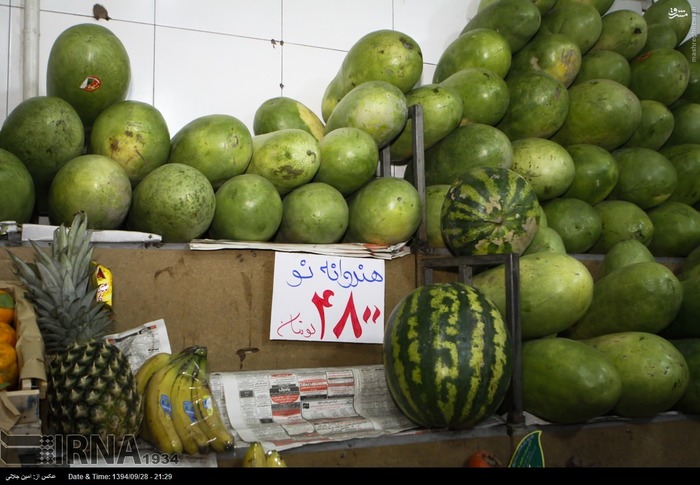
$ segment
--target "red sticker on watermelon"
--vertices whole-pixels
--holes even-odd
[[[85,91],[90,92],[94,91],[100,88],[101,84],[101,80],[95,76],[89,76],[81,83],[80,88]]]

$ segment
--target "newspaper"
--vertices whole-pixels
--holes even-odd
[[[394,403],[388,391],[383,366],[377,365],[351,367],[218,373],[211,376],[220,381],[226,415],[232,427],[244,442],[260,441],[266,449],[283,450],[303,445],[359,438],[370,438],[393,434],[415,428],[415,424],[406,418]]]
[[[189,249],[194,250],[250,249],[269,250],[287,252],[297,252],[336,256],[357,257],[364,257],[391,260],[411,254],[411,250],[406,242],[390,245],[386,245],[363,243],[310,244],[273,243],[269,242],[248,242],[225,240],[195,239],[189,242]]]
[[[123,354],[127,356],[132,372],[136,372],[143,362],[152,355],[163,352],[167,353],[171,353],[171,348],[164,319],[159,319],[129,330],[119,333],[108,335],[105,338],[108,342],[119,347]]]

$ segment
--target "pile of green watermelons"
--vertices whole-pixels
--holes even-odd
[[[288,97],[271,97],[259,105],[251,131],[232,113],[198,117],[171,135],[161,113],[152,105],[126,99],[132,74],[127,52],[112,31],[97,23],[68,27],[54,42],[47,65],[47,95],[25,100],[10,113],[0,131],[0,220],[29,221],[46,214],[52,224],[68,223],[77,210],[86,211],[92,229],[124,229],[158,233],[167,244],[200,238],[297,243],[367,242],[387,245],[411,240],[425,221],[428,247],[456,256],[520,253],[524,410],[547,421],[573,424],[609,414],[645,418],[667,410],[700,413],[700,140],[700,71],[689,0],[658,0],[641,13],[623,8],[612,10],[613,0],[484,0],[438,59],[431,82],[420,84],[424,66],[421,48],[408,33],[383,29],[363,35],[349,50],[321,98],[321,114]],[[508,343],[500,329],[506,309],[504,265],[476,273],[471,285],[419,288],[403,301],[388,321],[385,361],[390,391],[410,418],[427,427],[472,427],[500,407],[512,365]],[[422,107],[425,193],[417,191],[412,105]],[[403,177],[376,176],[382,151],[387,150]],[[581,261],[581,254],[604,255],[595,275]],[[683,258],[679,269],[660,262],[662,257]],[[464,313],[462,328],[451,318]]]

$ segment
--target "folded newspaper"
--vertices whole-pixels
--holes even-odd
[[[194,239],[189,244],[189,248],[193,250],[251,249],[268,250],[286,252],[300,252],[324,255],[354,257],[368,257],[388,260],[405,256],[411,253],[410,246],[405,242],[389,245],[385,245],[365,243],[308,244],[275,243],[269,242],[247,242],[226,240],[200,239]]]

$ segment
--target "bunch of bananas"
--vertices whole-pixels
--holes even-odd
[[[175,354],[163,353],[154,354],[141,365],[135,376],[139,390],[143,396],[144,416],[140,431],[140,437],[162,451],[169,454],[186,453],[191,455],[204,454],[210,451],[220,453],[234,450],[234,437],[224,422],[209,388],[207,364],[207,348],[200,346],[190,346]]]
[[[261,442],[253,442],[248,447],[242,461],[242,467],[287,467],[286,463],[277,450],[270,450],[266,452]]]

